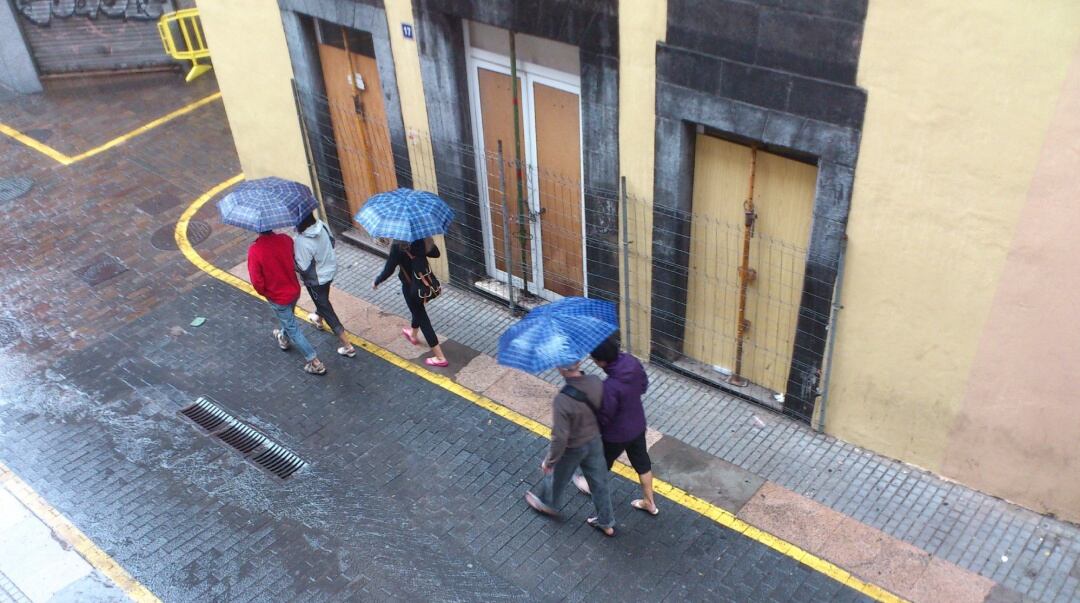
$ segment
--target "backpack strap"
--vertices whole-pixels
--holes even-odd
[[[589,400],[586,394],[577,388],[569,384],[565,384],[560,390],[560,393],[585,404],[593,414],[598,426],[600,423],[598,413],[598,409],[595,408]]]

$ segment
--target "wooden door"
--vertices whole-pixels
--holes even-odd
[[[582,205],[579,95],[537,82],[532,82],[532,112],[536,151],[536,168],[534,181],[538,192],[540,233],[544,290],[563,296],[582,295],[584,282],[582,232]]]
[[[815,166],[758,150],[755,168],[754,206],[757,217],[751,242],[749,267],[755,271],[755,278],[747,287],[745,318],[751,322],[744,341],[742,375],[752,382],[777,392],[785,391],[792,355],[802,288],[817,172]],[[744,227],[744,202],[748,194],[751,165],[750,147],[699,134],[696,146],[688,289],[687,324],[684,353],[697,360],[729,370],[735,365],[740,262]]]
[[[496,270],[506,271],[504,215],[510,228],[510,247],[514,277],[522,278],[521,252],[522,242],[519,233],[519,198],[525,209],[525,216],[529,216],[528,199],[518,196],[514,160],[515,156],[513,98],[510,75],[477,66],[480,111],[487,178],[487,194],[490,216],[489,220]],[[531,245],[531,232],[527,232],[525,244],[526,262],[524,269],[530,283],[534,280],[533,275]],[[497,156],[498,142],[502,141],[504,162],[505,192],[500,187],[500,167]],[[522,160],[527,148],[526,128],[522,126]],[[519,77],[519,100],[523,91],[520,87]],[[504,212],[504,201],[509,212]]]
[[[354,216],[366,200],[374,193],[397,189],[397,180],[385,109],[377,65],[374,58],[326,44],[319,44],[319,52],[331,120],[341,168],[341,179],[346,195],[350,216]]]

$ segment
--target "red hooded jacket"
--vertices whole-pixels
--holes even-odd
[[[293,241],[288,235],[277,233],[261,234],[250,246],[248,252],[248,271],[253,288],[262,296],[279,305],[289,305],[295,303],[299,297],[300,289],[294,266],[293,249]]]

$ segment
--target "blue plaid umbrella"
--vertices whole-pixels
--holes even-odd
[[[279,228],[293,227],[317,207],[317,202],[308,187],[300,183],[274,177],[241,182],[217,203],[222,222],[256,232],[261,232]]]
[[[400,188],[396,190],[377,194],[368,199],[355,217],[356,221],[364,227],[371,236],[388,238],[410,242],[446,232],[453,218],[454,213],[441,198],[430,192],[404,188]]]
[[[606,301],[576,297],[569,297],[535,309],[519,322],[513,325],[499,338],[498,363],[535,374],[555,367],[568,366],[580,361],[601,343],[619,329],[615,305]]]

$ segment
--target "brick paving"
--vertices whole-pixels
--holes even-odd
[[[820,433],[801,424],[657,365],[647,366],[651,384],[646,409],[651,427],[913,545],[933,555],[991,579],[1031,599],[1057,603],[1080,600],[1080,527],[1046,517]],[[451,286],[440,300],[428,308],[437,332],[489,355],[496,355],[498,336],[514,321],[506,307],[473,293]],[[342,246],[338,253],[343,268],[334,283],[344,291],[377,305],[383,311],[406,316],[408,311],[396,287],[371,291],[370,280],[382,267],[382,258],[358,248]],[[553,384],[559,380],[556,372],[540,375]]]
[[[863,600],[862,596],[792,560],[670,502],[655,519],[628,507],[637,486],[619,478],[614,488],[620,535],[609,541],[583,524],[592,504],[582,495],[570,496],[562,523],[532,513],[520,498],[537,471],[547,441],[440,388],[363,353],[351,361],[333,355],[334,340],[309,331],[331,371],[325,380],[301,374],[298,356],[279,352],[268,334],[272,318],[263,303],[215,281],[163,305],[92,346],[66,356],[52,367],[52,380],[6,385],[0,399],[12,401],[0,409],[0,450],[8,464],[164,600],[302,598],[343,600],[382,595],[396,599],[497,600],[604,600],[633,598],[724,601]],[[295,451],[311,464],[288,482],[269,477],[177,416],[179,406],[207,394]],[[209,319],[201,328],[185,327],[196,314]]]
[[[176,252],[151,246],[153,232],[172,223],[190,200],[238,171],[221,103],[215,103],[68,169],[12,141],[1,141],[0,177],[31,177],[35,186],[20,199],[0,203],[0,264],[5,305],[0,312],[0,455],[30,482],[167,600],[267,592],[289,585],[297,595],[348,591],[375,596],[452,587],[463,575],[451,560],[460,554],[478,559],[476,583],[494,593],[516,588],[541,599],[569,593],[570,574],[551,567],[582,551],[582,565],[596,563],[600,544],[571,523],[560,525],[526,518],[520,503],[474,513],[447,550],[421,537],[450,525],[451,510],[475,504],[475,492],[451,491],[452,506],[440,508],[423,493],[436,458],[454,467],[481,467],[476,489],[510,487],[484,474],[522,476],[530,472],[543,442],[484,424],[487,416],[439,391],[424,393],[440,401],[401,409],[378,384],[382,370],[336,371],[329,381],[351,378],[350,389],[317,401],[294,403],[304,381],[288,378],[293,366],[254,372],[261,385],[225,383],[220,367],[244,358],[270,368],[286,356],[262,357],[265,342],[236,327],[266,320],[263,310],[214,287]],[[657,367],[649,367],[654,386],[647,404],[652,427],[975,572],[1035,601],[1080,601],[1080,530],[874,455]],[[44,100],[0,104],[0,120],[73,155],[214,91],[211,76],[189,86],[157,76],[93,80],[89,95],[73,83],[51,84]],[[648,568],[681,577],[668,598],[825,600],[841,592],[810,579],[774,581],[785,561],[722,537],[708,539],[672,534],[666,544],[700,563],[698,580],[688,568]],[[216,397],[247,413],[275,436],[296,443],[313,466],[311,473],[282,487],[202,439],[173,415],[177,405],[192,398],[194,383],[216,383]],[[344,511],[380,504],[348,484],[344,501],[327,493],[353,479],[360,465],[371,471],[367,485],[409,507],[407,525],[384,505],[375,516],[399,528],[388,541],[408,536],[436,573],[421,585],[351,576],[363,563],[394,572],[393,553],[350,558]],[[431,309],[437,330],[488,354],[510,319],[503,308],[465,292],[451,291]],[[380,260],[342,244],[340,287],[393,313],[405,313],[394,287],[371,293],[370,277]],[[220,225],[209,209],[200,215],[213,229],[198,251],[220,267],[239,262],[249,237]],[[373,441],[362,436],[402,439],[443,456],[370,459]],[[95,287],[72,274],[102,252],[118,260],[127,270]],[[471,546],[489,537],[549,553],[529,575],[529,556]],[[437,414],[443,404],[469,420],[439,425],[453,436],[429,430],[412,413]],[[520,468],[490,460],[468,440],[483,434],[498,455],[526,461]],[[729,549],[751,562],[708,567],[701,553],[723,555]],[[212,317],[200,332],[183,326],[184,310]],[[302,565],[277,543],[307,543]],[[593,588],[622,589],[590,566]],[[736,576],[795,591],[747,592],[750,582]],[[500,570],[508,566],[537,581],[514,582]],[[478,520],[492,517],[503,528],[492,536]],[[366,421],[342,419],[363,403]],[[86,506],[87,492],[102,492],[100,504]],[[690,516],[683,522],[695,529],[713,529]],[[553,534],[574,530],[570,545]],[[189,522],[210,519],[195,535]],[[554,574],[549,593],[538,578]],[[355,537],[377,542],[373,532]]]

